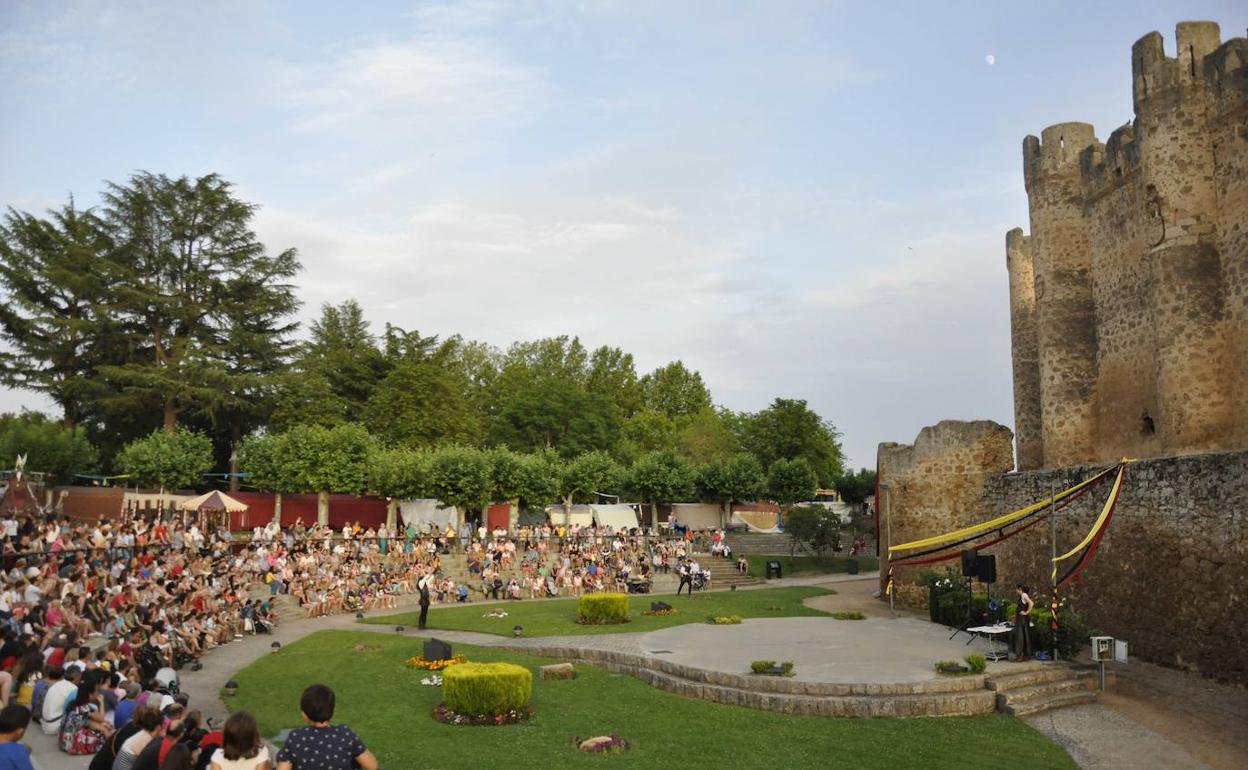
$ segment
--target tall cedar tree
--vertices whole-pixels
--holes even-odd
[[[0,333],[9,349],[0,353],[0,383],[11,388],[26,389],[44,393],[61,408],[64,424],[73,429],[89,418],[102,389],[94,369],[102,364],[116,361],[123,348],[118,342],[116,320],[105,303],[110,279],[105,261],[99,258],[110,252],[110,242],[98,218],[90,211],[77,209],[72,200],[61,209],[48,212],[46,219],[10,209],[0,230]]]

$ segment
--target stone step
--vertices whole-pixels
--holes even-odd
[[[1040,700],[1051,699],[1058,696],[1072,693],[1091,692],[1090,683],[1077,679],[1046,682],[1039,684],[1012,689],[1007,692],[997,692],[997,702],[999,710],[1006,711],[1010,707],[1018,706]]]
[[[1084,690],[1060,694],[1047,698],[1041,698],[1014,705],[1009,705],[1004,709],[1005,713],[1018,717],[1034,714],[1054,709],[1072,706],[1095,701],[1097,697],[1097,692],[1090,690]]]
[[[671,661],[623,652],[578,648],[517,646],[528,653],[559,659],[584,661],[617,673],[629,674],[651,685],[676,694],[727,704],[797,714],[847,717],[946,716],[990,713],[996,709],[995,694],[983,688],[983,676],[974,676],[906,683],[876,684],[826,683],[718,672],[681,665]]]
[[[1002,674],[990,674],[986,682],[988,688],[1000,692],[1007,692],[1044,683],[1065,681],[1073,679],[1077,674],[1074,670],[1060,664],[1046,666],[1046,667]]]

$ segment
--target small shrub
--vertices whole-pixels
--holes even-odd
[[[743,620],[742,616],[732,615],[725,616],[712,616],[708,618],[708,622],[715,625],[728,625],[741,624]]]
[[[776,665],[775,660],[756,660],[751,663],[751,669],[754,673],[759,674],[765,673],[769,669]]]
[[[978,653],[970,653],[963,658],[972,673],[984,673],[987,663],[985,656]]]
[[[625,623],[629,621],[629,598],[626,594],[616,593],[597,593],[581,596],[578,606],[578,623],[592,625]]]
[[[958,675],[968,673],[969,669],[956,661],[950,660],[942,660],[936,662],[935,667],[938,672],[942,674],[947,674]]]
[[[443,698],[446,708],[459,714],[492,716],[522,711],[530,699],[532,691],[532,673],[525,667],[508,663],[463,663],[445,669],[443,675]]]
[[[839,620],[861,620],[865,619],[865,615],[863,613],[856,611],[843,611],[831,613],[833,618]]]
[[[785,661],[780,664],[783,675],[787,676],[791,675],[794,664],[792,661]]]

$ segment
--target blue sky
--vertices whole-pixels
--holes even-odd
[[[306,319],[324,303],[356,297],[374,320],[443,335],[457,333],[496,344],[565,332],[634,352],[643,371],[677,357],[703,372],[718,403],[755,411],[777,396],[803,398],[840,428],[851,463],[872,466],[878,441],[910,441],[921,427],[944,418],[988,418],[1012,425],[1005,231],[1027,223],[1019,150],[1023,136],[1067,119],[1094,122],[1100,139],[1131,118],[1130,45],[1152,29],[1162,31],[1172,55],[1174,23],[1190,18],[1218,21],[1226,40],[1248,27],[1248,6],[1241,2],[1006,3],[492,2],[28,2],[0,0],[0,204],[33,211],[59,205],[71,191],[81,205],[93,204],[103,183],[142,169],[175,175],[220,172],[262,208],[255,226],[271,249],[298,247],[305,267],[300,283]],[[35,394],[0,391],[0,410],[46,406]]]

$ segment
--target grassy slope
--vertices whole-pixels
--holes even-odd
[[[508,768],[512,770],[615,766],[633,768],[886,768],[890,770],[981,767],[1074,768],[1062,750],[1020,721],[999,715],[966,718],[857,720],[791,716],[682,698],[650,687],[633,678],[578,664],[578,679],[542,682],[535,675],[533,705],[537,716],[526,724],[501,727],[458,727],[436,723],[429,714],[440,698],[440,688],[419,686],[423,672],[404,668],[403,660],[420,651],[421,639],[347,631],[326,631],[312,635],[258,661],[237,674],[238,696],[226,700],[233,709],[246,708],[256,714],[266,735],[301,724],[297,703],[302,687],[317,681],[335,688],[339,703],[336,720],[352,725],[388,770]],[[616,731],[634,745],[625,756],[584,756],[570,748],[571,739]],[[463,645],[455,649],[478,661],[508,660],[535,669],[550,660]],[[380,651],[356,652],[354,646],[358,644],[381,645]]]
[[[829,573],[846,574],[848,557],[829,557],[817,559],[810,556],[765,555],[747,554],[746,558],[750,565],[750,575],[764,577],[766,573],[765,568],[768,561],[779,560],[781,564],[783,577],[789,577],[799,574]],[[871,572],[879,569],[879,560],[873,556],[858,557],[860,572]]]
[[[833,592],[811,586],[786,588],[698,593],[693,596],[641,595],[631,597],[631,622],[617,625],[583,626],[575,623],[577,599],[541,601],[524,600],[435,607],[430,610],[429,628],[474,631],[510,636],[515,625],[523,626],[525,636],[642,632],[693,622],[704,622],[710,615],[736,615],[748,617],[822,616],[828,614],[802,605],[803,599]],[[371,618],[362,622],[384,625],[416,625],[418,613],[407,613]],[[649,608],[650,601],[665,601],[677,609],[677,614],[668,616],[647,616],[640,613]],[[509,613],[507,618],[484,618],[483,613],[499,607]]]

